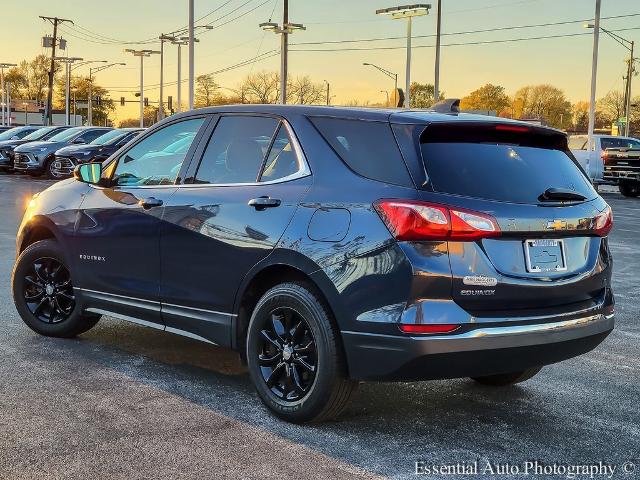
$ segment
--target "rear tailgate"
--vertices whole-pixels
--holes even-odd
[[[421,135],[421,150],[428,178],[422,193],[424,200],[457,208],[491,215],[499,227],[500,235],[494,238],[483,238],[472,241],[449,241],[448,245],[453,281],[452,296],[458,304],[476,316],[530,316],[563,306],[569,311],[601,302],[605,295],[610,277],[609,254],[604,231],[598,228],[609,208],[568,153],[565,135],[554,130],[509,124],[469,122],[432,123]]]

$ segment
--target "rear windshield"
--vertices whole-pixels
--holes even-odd
[[[481,126],[470,126],[432,125],[427,128],[421,137],[421,149],[428,176],[426,187],[438,192],[491,200],[538,204],[540,195],[550,188],[569,189],[589,199],[595,198],[597,194],[584,174],[566,151],[566,139],[560,134],[531,130],[497,130],[495,125]]]

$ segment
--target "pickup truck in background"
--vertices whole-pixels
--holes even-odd
[[[595,150],[587,151],[588,135],[575,135],[569,137],[569,148],[582,167],[588,174],[594,185],[610,183],[604,179],[604,151],[611,148],[623,148],[640,149],[640,140],[629,137],[606,135],[594,135]],[[588,160],[589,166],[587,172],[587,162]]]
[[[638,197],[640,194],[640,148],[607,148],[604,152],[603,156],[604,164],[604,171],[603,178],[606,183],[617,184],[621,194],[628,197]]]

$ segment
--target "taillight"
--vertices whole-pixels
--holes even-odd
[[[449,333],[455,331],[461,326],[457,324],[400,324],[399,326],[400,330],[404,333],[413,334],[436,334]]]
[[[390,231],[397,240],[405,241],[428,240],[453,240],[468,241],[499,236],[500,230],[496,220],[488,214],[431,203],[416,201],[384,199],[376,202],[374,206]]]
[[[607,204],[607,207],[599,214],[594,218],[594,233],[598,235],[603,237],[607,235],[611,230],[613,226],[613,216],[611,208]]]

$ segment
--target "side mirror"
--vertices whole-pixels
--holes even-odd
[[[79,139],[76,139],[71,143],[76,144],[85,144],[85,141],[83,139],[77,138]]]
[[[76,180],[86,183],[91,184],[98,184],[101,178],[102,174],[102,163],[87,163],[85,164],[81,164],[75,167],[73,175]]]
[[[10,140],[19,140],[20,138],[21,137],[15,135],[13,136],[12,136]]]

